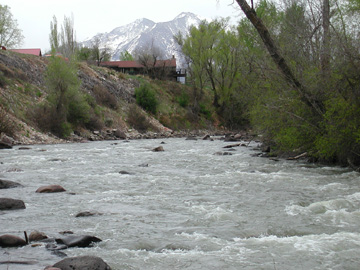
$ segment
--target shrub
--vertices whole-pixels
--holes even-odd
[[[155,95],[155,92],[152,90],[150,85],[145,83],[140,86],[140,87],[135,89],[135,93],[136,99],[137,104],[147,111],[153,114],[156,114],[157,110],[158,102]]]
[[[13,136],[15,132],[15,126],[13,122],[11,120],[8,114],[2,106],[0,104],[0,134],[3,133],[7,134],[9,136]]]
[[[189,97],[185,92],[181,92],[183,93],[177,98],[177,102],[178,102],[180,106],[184,108],[188,106],[189,102]]]
[[[118,107],[118,102],[115,96],[111,93],[103,86],[99,84],[98,84],[93,87],[93,91],[95,98],[98,103],[103,105],[111,109],[112,109],[116,110]]]
[[[145,133],[151,126],[144,113],[134,104],[132,104],[129,109],[128,118],[128,123],[134,128],[138,131],[142,133]]]

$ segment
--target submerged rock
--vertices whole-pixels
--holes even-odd
[[[97,242],[101,242],[102,240],[94,236],[84,235],[79,236],[73,235],[72,235],[65,237],[56,239],[56,241],[58,244],[62,244],[68,247],[87,247],[92,246],[93,243]]]
[[[66,191],[62,186],[58,185],[47,185],[49,186],[45,186],[39,187],[36,191],[36,193],[51,193],[62,192]]]
[[[0,210],[10,210],[25,209],[25,203],[21,200],[14,199],[10,198],[0,198]]]
[[[95,256],[78,256],[80,257],[76,257],[66,258],[59,262],[53,265],[53,267],[58,268],[62,270],[111,270],[110,266],[106,263],[100,258]]]
[[[220,155],[218,156],[228,155],[232,155],[232,153],[228,152],[217,152],[213,154],[216,155]]]
[[[5,189],[10,188],[21,187],[22,185],[18,183],[11,181],[5,180],[1,180],[0,178],[0,189]]]
[[[155,148],[151,151],[156,152],[163,152],[164,150],[163,146],[160,146]]]
[[[83,211],[85,212],[81,212],[75,215],[77,216],[74,217],[87,217],[91,216],[102,215],[101,213],[90,211]]]

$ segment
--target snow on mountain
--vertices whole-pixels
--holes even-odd
[[[82,45],[91,47],[91,45],[95,38],[99,38],[101,48],[107,47],[112,50],[112,60],[119,60],[121,52],[127,51],[133,54],[138,49],[149,47],[152,44],[163,52],[166,59],[171,58],[174,54],[178,61],[178,65],[183,66],[184,58],[177,43],[175,41],[173,37],[176,34],[180,31],[183,35],[187,35],[189,30],[190,26],[194,25],[196,26],[200,23],[201,19],[193,13],[187,12],[183,12],[170,21],[156,23],[146,18],[140,19],[126,25],[118,27],[107,33],[101,33],[83,42]]]

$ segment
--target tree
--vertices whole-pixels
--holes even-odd
[[[14,47],[19,45],[22,43],[23,39],[22,31],[18,28],[17,20],[13,18],[13,16],[10,10],[10,7],[1,5],[0,6],[0,46],[11,47],[9,48]]]
[[[65,57],[70,58],[75,55],[75,53],[77,49],[76,34],[74,28],[74,20],[73,15],[71,18],[64,16],[64,19],[62,27],[60,36],[61,40],[62,52]]]
[[[54,54],[55,53],[58,51],[59,47],[59,36],[60,38],[58,31],[58,25],[56,16],[53,16],[53,20],[54,21],[50,22],[50,33],[49,37],[51,50]]]
[[[65,137],[69,136],[72,129],[72,125],[77,126],[77,125],[86,124],[90,117],[89,113],[90,107],[79,90],[80,86],[80,81],[77,75],[77,69],[75,63],[53,55],[50,59],[45,75],[45,81],[47,86],[50,91],[50,94],[48,99],[50,104],[49,113],[51,116],[49,127],[52,132],[61,137]]]
[[[96,36],[92,43],[92,57],[96,62],[99,67],[102,61],[109,61],[111,57],[110,49],[106,46],[104,48],[100,48],[101,42],[100,38]]]
[[[56,16],[53,16],[53,20],[50,24],[50,32],[49,39],[52,52],[54,54],[59,52],[65,57],[69,59],[76,55],[77,49],[76,35],[74,28],[74,20],[73,15],[71,18],[64,16],[64,20],[59,33],[58,24]]]
[[[302,84],[295,76],[290,67],[285,59],[282,55],[278,47],[274,41],[269,31],[261,19],[257,15],[254,9],[249,6],[246,0],[236,0],[240,7],[243,11],[246,16],[251,22],[259,34],[262,40],[274,62],[282,73],[287,81],[297,90],[302,99],[309,107],[312,110],[316,113],[321,116],[323,112],[321,105],[317,101],[313,100],[308,91]]]
[[[159,79],[163,78],[167,75],[166,73],[166,69],[165,62],[161,62],[165,64],[163,66],[159,65],[159,60],[164,59],[164,54],[159,47],[155,45],[154,38],[152,41],[145,46],[141,48],[137,48],[135,52],[135,57],[136,61],[144,67],[145,74],[146,74],[153,78],[157,78]]]
[[[121,52],[120,57],[120,61],[134,61],[134,57],[126,50],[126,51]]]

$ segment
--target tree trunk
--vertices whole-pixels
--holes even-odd
[[[285,77],[285,78],[299,93],[303,101],[318,114],[322,116],[322,111],[320,107],[309,95],[306,90],[303,86],[296,78],[285,60],[280,53],[267,28],[262,21],[257,15],[254,9],[249,6],[246,0],[236,0],[238,4],[246,16],[250,21],[256,29],[274,62]]]
[[[323,75],[326,76],[329,74],[330,68],[330,37],[331,39],[330,32],[330,5],[329,0],[323,0],[323,20],[322,24],[323,28],[323,43],[321,57],[321,67]]]

